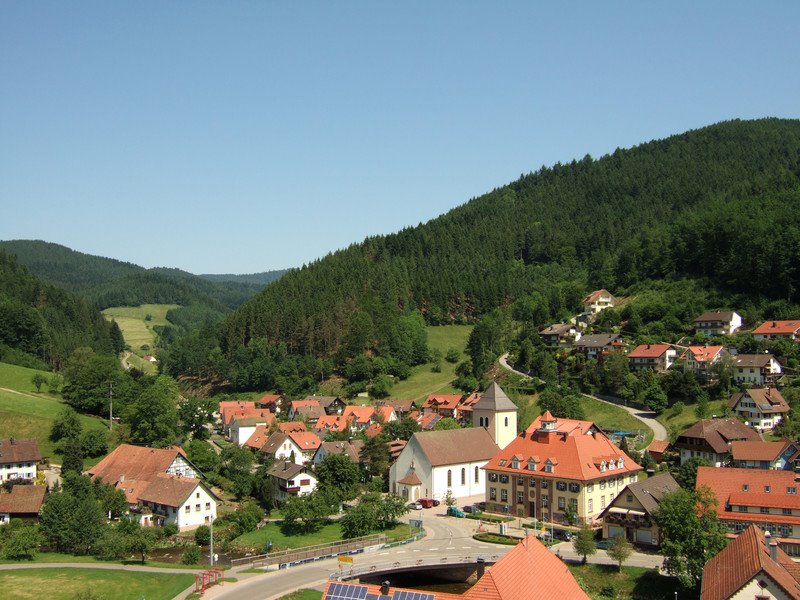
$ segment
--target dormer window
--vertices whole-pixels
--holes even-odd
[[[771,486],[769,485],[765,485],[764,488],[764,493],[770,493],[771,491]]]
[[[608,463],[608,469],[613,471],[616,467],[616,464],[613,459]]]
[[[507,462],[507,460],[503,459],[502,458],[499,462],[499,466],[502,467],[506,466]]]
[[[744,492],[748,492],[749,490],[749,485],[747,484],[743,484],[742,487],[742,491]]]
[[[528,470],[532,471],[536,471],[536,464],[534,460],[533,459],[529,459],[528,462],[528,467],[527,465]]]
[[[519,469],[519,463],[518,459],[514,458],[513,458],[511,462],[511,467],[514,469]]]
[[[624,460],[623,458],[619,458],[618,463],[618,468],[622,469],[623,467],[624,469]]]
[[[546,460],[544,467],[544,471],[548,473],[552,473],[554,472],[554,468],[553,464],[549,459],[547,462]]]
[[[606,470],[606,463],[605,461],[601,461],[600,466],[600,470],[601,472],[605,472]]]

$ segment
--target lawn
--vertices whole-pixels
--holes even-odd
[[[695,404],[687,404],[683,410],[677,415],[669,408],[656,418],[667,428],[671,440],[672,439],[699,420],[695,413]],[[709,401],[708,419],[713,415],[723,415],[727,404],[725,400]]]
[[[52,600],[70,600],[89,590],[98,598],[114,599],[149,600],[169,600],[194,583],[194,574],[167,574],[75,568],[66,569],[44,568],[0,571],[0,587],[5,598],[26,599],[38,599],[44,596]]]
[[[277,551],[333,542],[343,540],[341,528],[338,522],[330,522],[323,525],[313,532],[302,534],[282,530],[280,524],[275,522],[271,522],[260,529],[246,533],[232,541],[235,546],[260,550],[264,548],[267,542],[271,540],[273,544],[273,551]],[[408,537],[412,534],[411,528],[406,524],[400,523],[394,529],[383,532],[387,537],[389,542]]]
[[[4,363],[0,363],[0,388],[7,388],[31,394],[37,394],[36,389],[31,380],[35,374],[41,374],[49,380],[53,374],[49,372]],[[45,383],[42,387],[42,396],[53,396],[47,392],[48,387]]]
[[[677,591],[678,597],[684,600],[697,597],[684,591],[680,586],[676,578],[660,575],[653,569],[638,567],[624,567],[620,574],[615,566],[590,564],[582,565],[569,564],[568,567],[584,590],[593,598],[612,598],[623,599],[634,598],[638,600],[673,600]]]
[[[322,592],[320,591],[309,589],[301,589],[297,591],[282,597],[278,600],[321,600],[322,596]]]
[[[101,311],[108,320],[114,319],[122,331],[126,343],[134,354],[142,356],[152,353],[156,337],[153,327],[159,325],[167,325],[166,314],[169,310],[180,307],[179,305],[171,304],[146,304],[136,307],[112,307]],[[149,346],[148,350],[141,350],[144,345]],[[146,320],[147,315],[152,316],[151,320]]]
[[[428,363],[414,367],[411,372],[411,376],[406,380],[397,382],[391,389],[391,397],[401,399],[425,400],[430,393],[462,393],[449,384],[455,379],[455,368],[458,363],[453,364],[441,359],[441,372],[437,373],[431,371],[432,363]],[[469,335],[472,329],[471,325],[449,325],[445,326],[427,326],[428,344],[431,350],[438,349],[443,358],[449,348],[457,348],[460,352],[458,362],[466,361],[467,356],[464,352]]]
[[[33,387],[30,383],[30,376],[38,371],[17,366],[0,363],[0,387],[22,390],[22,394],[0,390],[0,438],[31,438],[36,439],[43,457],[56,457],[54,445],[49,439],[52,422],[65,405],[58,396],[47,393],[37,394],[28,390]],[[81,415],[80,419],[85,429],[107,429],[107,423],[95,417]],[[93,463],[86,461],[87,466]]]

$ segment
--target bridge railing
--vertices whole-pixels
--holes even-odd
[[[390,561],[353,566],[331,574],[329,578],[333,580],[344,580],[367,575],[384,573],[394,571],[425,567],[460,566],[476,563],[479,558],[483,558],[486,564],[494,564],[500,558],[501,554],[471,553],[466,553],[462,555],[408,559],[396,561]]]
[[[231,560],[231,567],[246,565],[251,565],[253,568],[278,564],[288,564],[333,557],[340,555],[362,551],[366,548],[385,544],[387,537],[383,534],[373,534],[371,535],[328,543],[309,546],[266,554],[258,555]]]

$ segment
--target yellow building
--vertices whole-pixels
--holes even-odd
[[[609,505],[602,514],[603,522],[603,538],[607,539],[623,535],[631,542],[647,545],[656,546],[660,545],[660,538],[654,515],[657,510],[664,495],[679,490],[679,485],[669,473],[665,472],[628,485]]]
[[[536,419],[527,430],[520,434],[485,465],[487,476],[486,504],[489,511],[564,523],[570,510],[576,515],[579,521],[594,522],[600,514],[628,484],[635,482],[641,467],[610,441],[608,437],[592,422],[555,418],[548,411]]]

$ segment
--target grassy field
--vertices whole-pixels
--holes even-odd
[[[297,591],[282,597],[278,600],[320,600],[322,597],[322,592],[320,591],[309,589],[301,589]]]
[[[440,363],[442,372],[437,373],[431,372],[432,362],[412,368],[412,373],[409,378],[394,385],[391,390],[391,398],[421,400],[425,400],[430,393],[462,393],[449,384],[455,377],[455,365],[442,359]],[[426,328],[428,336],[428,343],[431,350],[438,349],[443,357],[449,348],[457,348],[460,352],[458,363],[468,358],[464,352],[472,326],[468,325],[449,325],[447,326],[430,326]]]
[[[137,307],[112,307],[101,311],[108,320],[114,319],[122,331],[125,341],[129,345],[132,352],[140,357],[152,353],[156,337],[153,327],[157,325],[167,325],[166,313],[170,310],[179,306],[172,304],[147,304]],[[142,346],[149,346],[148,350],[142,350]],[[151,320],[146,320],[147,315],[152,316]],[[132,361],[133,366],[140,367]]]
[[[0,438],[8,438],[12,436],[19,438],[32,438],[37,439],[42,456],[53,457],[57,456],[52,442],[48,441],[52,422],[65,405],[59,396],[45,392],[37,394],[30,378],[39,371],[0,362],[0,387],[18,391],[18,393],[0,390]],[[104,429],[108,426],[102,419],[81,415],[80,419],[85,429]]]
[[[667,428],[671,440],[672,439],[699,420],[695,413],[695,404],[690,404],[685,406],[682,412],[676,415],[670,408],[656,418]],[[720,416],[724,414],[726,404],[726,400],[717,400],[709,402],[708,418],[715,414]]]
[[[622,572],[618,572],[616,566],[588,564],[584,565],[570,565],[568,567],[584,590],[593,598],[608,598],[625,599],[634,598],[638,600],[674,600],[676,591],[681,599],[697,598],[682,590],[676,578],[660,575],[653,569],[637,567],[623,567]]]
[[[88,590],[94,593],[94,597],[110,599],[155,600],[169,600],[194,583],[194,574],[168,574],[76,568],[64,569],[36,569],[0,571],[0,587],[3,597],[19,599],[38,599],[44,596],[52,600],[70,600]]]
[[[233,545],[240,547],[262,549],[270,539],[273,544],[273,551],[277,551],[333,542],[342,540],[341,528],[338,522],[327,523],[315,531],[307,534],[285,534],[278,523],[271,522],[258,530],[246,533],[234,540]],[[412,532],[409,525],[400,523],[394,529],[381,532],[386,534],[389,541],[405,538],[410,536]]]

